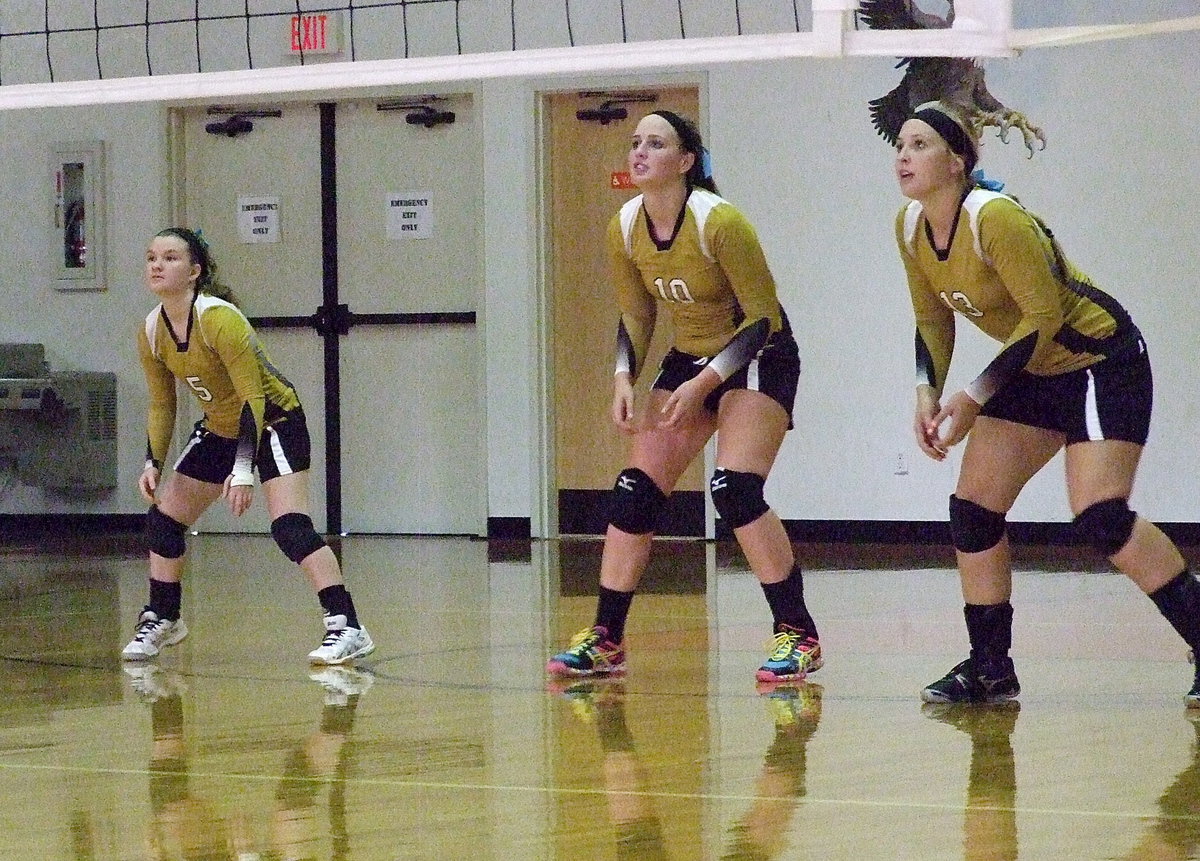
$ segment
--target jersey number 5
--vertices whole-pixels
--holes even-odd
[[[188,376],[185,379],[190,388],[194,391],[199,399],[205,402],[212,401],[213,397],[211,393],[201,382],[201,378],[197,376]]]
[[[665,283],[663,279],[660,277],[655,279],[654,284],[661,298],[666,301],[672,301],[684,303],[694,303],[694,299],[690,294],[686,282],[677,278]]]

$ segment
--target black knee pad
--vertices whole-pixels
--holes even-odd
[[[1131,511],[1125,498],[1114,498],[1092,504],[1075,517],[1073,523],[1075,528],[1086,541],[1106,556],[1112,556],[1122,549],[1131,537],[1137,517],[1136,513]]]
[[[276,518],[271,525],[271,533],[277,544],[287,557],[295,563],[299,563],[312,553],[327,545],[315,530],[311,518],[306,514],[291,512]]]
[[[161,512],[156,505],[152,505],[148,511],[145,526],[145,539],[148,550],[163,558],[174,559],[182,557],[186,550],[185,534],[186,526]]]
[[[753,473],[736,471],[718,467],[714,472],[710,482],[710,491],[714,505],[722,520],[735,529],[753,522],[770,509],[764,498],[765,478]]]
[[[991,548],[998,544],[1004,534],[1006,525],[1006,515],[985,508],[971,501],[962,499],[953,494],[949,498],[950,529],[953,543],[957,550],[970,553],[981,552]]]
[[[625,532],[632,534],[643,534],[655,531],[659,517],[668,498],[658,487],[650,476],[638,468],[627,468],[619,474],[614,485],[610,511],[610,523]]]

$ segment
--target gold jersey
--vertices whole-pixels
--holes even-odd
[[[1009,196],[977,188],[966,194],[947,250],[935,250],[920,203],[913,201],[900,210],[894,226],[916,317],[918,381],[942,393],[954,346],[955,314],[961,316],[1004,345],[995,359],[966,389],[978,403],[984,403],[1014,373],[1021,370],[1037,375],[1058,375],[1093,365],[1127,344],[1137,331],[1124,308],[1066,260],[1044,224]]]
[[[635,379],[642,368],[660,306],[672,316],[676,350],[713,359],[709,364],[724,380],[751,360],[771,334],[783,328],[783,317],[772,276],[753,227],[740,211],[716,194],[694,187],[689,194],[673,238],[665,243],[654,240],[640,194],[626,203],[610,222],[608,236],[610,266],[621,316],[618,349],[618,370],[629,371]]]
[[[148,437],[148,459],[161,466],[169,448],[176,415],[176,379],[185,383],[204,413],[203,425],[214,434],[239,441],[239,458],[247,447],[252,458],[265,425],[301,406],[293,386],[272,364],[249,321],[234,304],[200,292],[196,297],[189,316],[188,329],[181,340],[172,332],[160,305],[148,314],[138,332],[139,354],[149,389]]]

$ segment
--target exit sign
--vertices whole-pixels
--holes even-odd
[[[341,12],[307,13],[289,16],[289,55],[314,54],[335,54],[341,52]]]

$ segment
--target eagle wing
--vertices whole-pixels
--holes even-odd
[[[930,89],[922,79],[932,71],[928,58],[910,58],[902,58],[896,68],[904,68],[905,72],[900,84],[887,94],[868,103],[873,126],[889,144],[895,145],[900,127],[916,105],[927,100],[922,95]],[[953,21],[953,4],[946,18],[922,12],[911,0],[860,0],[857,11],[858,20],[869,29],[882,30],[910,30],[947,28]]]
[[[917,57],[903,59],[898,66],[905,69],[902,79],[894,89],[885,95],[868,102],[872,123],[877,132],[891,145],[895,145],[900,128],[917,106],[928,101],[941,100],[957,104],[971,117],[977,112],[972,98],[981,71],[970,59],[935,57]]]
[[[943,29],[951,26],[955,17],[952,1],[946,17],[924,12],[914,5],[913,0],[860,0],[857,12],[859,19],[870,29],[882,30],[899,29]]]
[[[877,132],[891,145],[895,146],[898,136],[899,130],[911,112],[910,97],[907,73],[899,84],[887,94],[868,102],[872,123]]]

